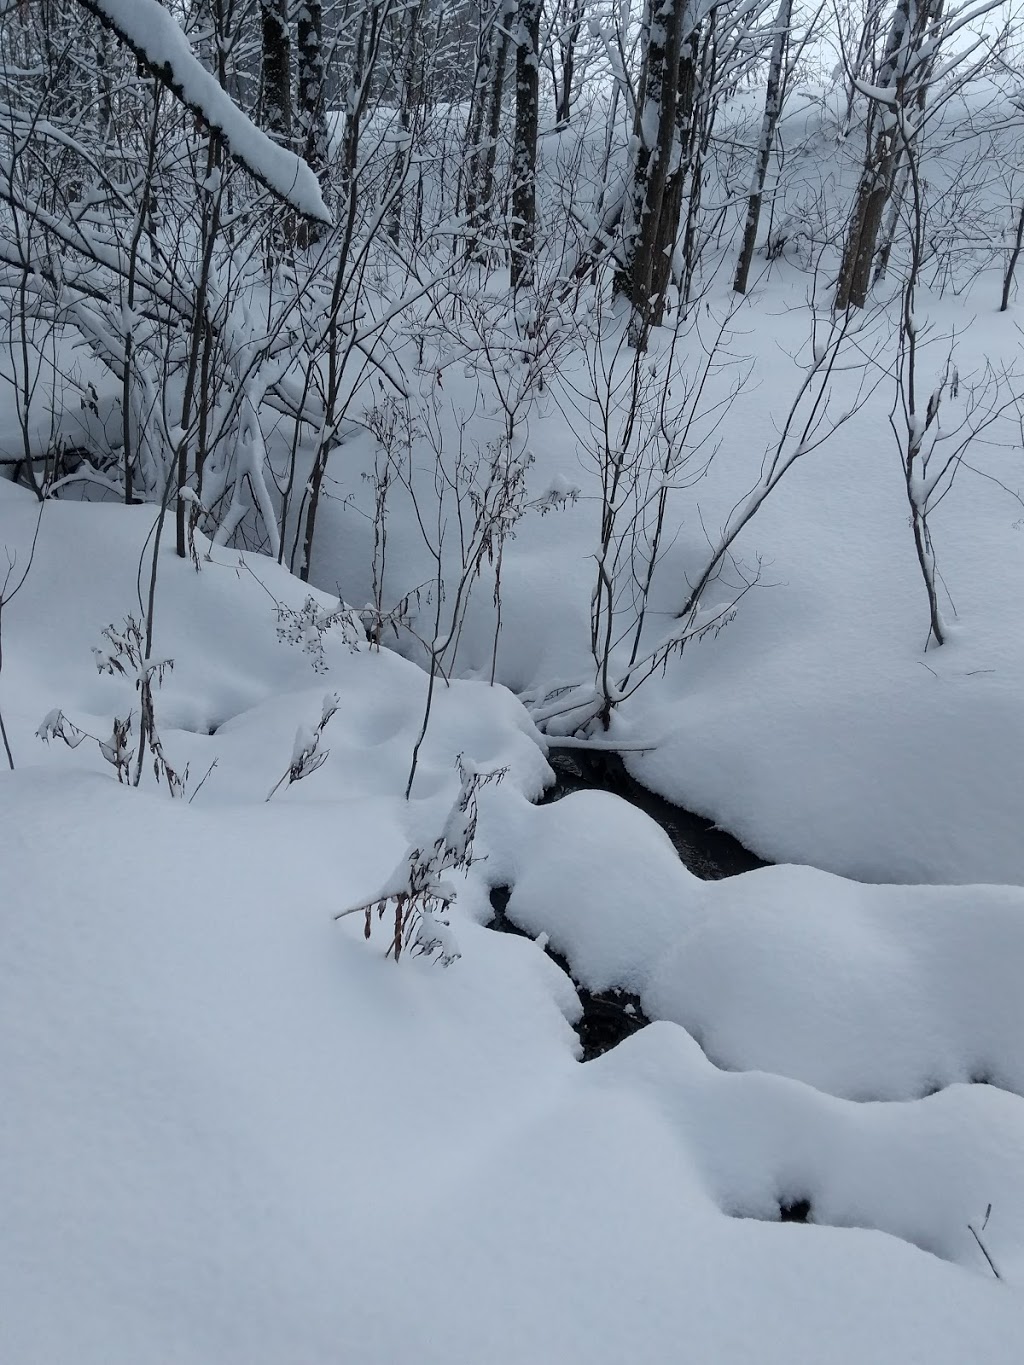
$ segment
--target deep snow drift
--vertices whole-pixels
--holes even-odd
[[[27,585],[4,613],[0,698],[18,769],[1,773],[0,1059],[5,1100],[1,1125],[0,1357],[22,1365],[306,1362],[493,1362],[750,1361],[1012,1365],[1024,1336],[1024,1102],[1019,1095],[1020,993],[1012,990],[1024,932],[1024,892],[986,888],[870,888],[801,868],[770,868],[712,886],[688,875],[655,825],[613,797],[585,793],[541,809],[528,804],[549,778],[540,738],[512,694],[476,681],[439,689],[410,803],[402,799],[427,681],[411,662],[352,643],[340,623],[297,646],[278,639],[279,607],[302,611],[306,588],[264,560],[219,551],[199,571],[160,554],[154,652],[175,662],[155,700],[167,757],[192,770],[185,800],[172,801],[147,768],[139,791],[119,784],[96,743],[42,745],[33,732],[53,707],[98,738],[134,702],[131,682],[97,673],[91,650],[104,626],[137,609],[135,571],[154,510],[47,504]],[[450,927],[462,956],[447,970],[425,955],[386,960],[387,924],[333,916],[373,898],[409,846],[436,838],[459,787],[457,755],[481,772],[508,770],[481,791],[475,865],[457,883]],[[564,950],[581,981],[632,984],[661,1020],[587,1067],[577,1063],[575,991],[536,943],[487,931],[487,885],[512,883],[511,914]],[[317,723],[325,691],[337,697],[318,771],[264,799],[291,760],[295,729]],[[0,539],[24,565],[37,514],[28,495],[0,483]],[[804,1200],[812,1226],[777,1221]],[[966,1223],[980,1233],[1005,1283],[998,1283]]]
[[[1020,774],[1024,766],[1024,634],[1017,628],[1019,583],[1024,580],[1024,445],[1021,440],[1020,303],[999,314],[1001,237],[1012,221],[992,159],[997,127],[1015,127],[1016,113],[984,82],[930,122],[920,156],[941,217],[941,187],[958,182],[984,228],[989,261],[951,246],[930,260],[917,296],[919,385],[928,393],[953,363],[961,383],[942,398],[942,431],[949,450],[973,403],[1009,406],[967,448],[950,490],[930,518],[949,643],[927,651],[928,609],[915,553],[900,453],[893,320],[900,307],[898,273],[878,289],[840,347],[818,430],[828,438],[798,459],[741,534],[705,604],[724,607],[755,578],[723,631],[689,645],[613,715],[612,738],[635,748],[626,765],[644,785],[719,823],[766,859],[807,863],[868,882],[1024,883]],[[690,423],[669,483],[668,534],[652,594],[646,631],[654,638],[672,626],[719,530],[756,485],[819,347],[830,336],[834,247],[855,189],[860,136],[841,137],[835,99],[812,89],[793,96],[783,122],[785,173],[773,187],[773,231],[789,243],[771,263],[759,255],[756,280],[742,301],[730,290],[731,255],[727,251],[688,319],[651,342],[650,367],[660,375],[672,364],[677,425]],[[558,361],[543,361],[545,384],[518,410],[519,438],[530,455],[527,510],[503,548],[497,675],[541,717],[567,704],[561,688],[593,684],[589,614],[602,516],[600,463],[608,372],[626,406],[625,317],[585,295],[571,324],[548,320]],[[404,338],[413,488],[421,506],[433,506],[435,465],[496,438],[522,384],[523,343],[509,322],[501,279],[482,283],[461,333],[443,336],[424,357]],[[375,474],[383,459],[380,441],[368,432],[350,435],[331,464],[333,500],[325,506],[313,578],[361,603],[371,597]],[[431,548],[423,543],[406,491],[392,478],[385,577],[387,607],[433,576]],[[485,566],[461,636],[458,672],[489,676],[494,633],[493,576]],[[542,182],[556,199],[561,162],[570,156],[567,133],[542,140]],[[619,581],[623,661],[629,651],[635,586],[627,569]],[[657,489],[658,470],[643,475],[635,498],[619,493],[625,541],[630,515]],[[755,107],[752,94],[726,113],[722,137]],[[548,493],[578,489],[574,503],[542,516]],[[709,166],[713,194],[729,200],[737,191]],[[985,393],[985,363],[1012,376]],[[420,637],[432,634],[430,605],[413,619]],[[495,364],[493,377],[479,359],[486,345]],[[548,724],[553,735],[580,717]]]

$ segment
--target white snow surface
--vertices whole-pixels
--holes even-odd
[[[168,757],[193,769],[186,801],[172,801],[147,770],[138,791],[119,784],[94,743],[43,746],[32,733],[54,705],[94,734],[133,703],[130,683],[96,673],[90,650],[103,626],[137,608],[135,573],[154,509],[55,503],[44,507],[37,555],[23,590],[4,611],[0,701],[18,767],[0,771],[0,1070],[4,1099],[0,1128],[0,1359],[23,1365],[264,1365],[415,1361],[419,1365],[619,1365],[625,1360],[804,1365],[1017,1363],[1024,1334],[1024,1105],[1019,1088],[1021,901],[1017,890],[865,887],[804,869],[773,868],[712,886],[689,876],[651,821],[612,797],[583,793],[546,808],[529,806],[550,776],[537,733],[511,693],[469,680],[438,691],[411,802],[401,799],[427,686],[416,665],[327,636],[321,677],[301,649],[278,641],[273,600],[299,609],[307,589],[267,560],[217,550],[200,571],[161,552],[153,655],[176,660],[155,702]],[[456,755],[479,771],[508,770],[481,794],[475,863],[448,914],[462,957],[448,970],[417,956],[387,959],[388,924],[333,916],[373,898],[408,846],[438,836],[459,786]],[[487,884],[514,883],[510,912],[561,949],[588,984],[631,984],[662,1019],[586,1067],[578,1064],[576,992],[535,942],[487,931]],[[331,753],[316,773],[264,800],[288,763],[296,730],[320,721],[325,691],[339,698],[322,740]],[[0,541],[24,566],[37,512],[31,498],[0,482]],[[780,1207],[810,1201],[811,1225],[778,1222]],[[966,1224],[977,1229],[1004,1281],[999,1284]],[[994,1085],[955,1084],[983,1069]]]
[[[689,1031],[716,1064],[728,1070],[761,1070],[788,1076],[840,1097],[861,1100],[913,1099],[958,1082],[986,1082],[1024,1096],[1024,891],[1016,887],[868,886],[808,867],[779,865],[719,881],[703,882],[683,868],[664,834],[648,817],[618,797],[599,792],[578,792],[547,808],[531,808],[520,798],[506,798],[500,824],[515,848],[502,870],[514,884],[507,913],[531,934],[546,932],[581,984],[597,992],[616,986],[638,993],[649,1016],[676,1021]]]
[[[772,861],[809,863],[841,875],[879,883],[1023,883],[1024,645],[1017,600],[1024,569],[1024,459],[1019,420],[1020,377],[1008,379],[998,400],[1019,399],[969,447],[952,487],[929,517],[949,642],[927,650],[927,604],[908,519],[907,488],[890,417],[894,404],[892,324],[900,305],[897,271],[874,295],[829,380],[828,418],[852,413],[821,445],[798,459],[742,532],[703,601],[709,611],[727,606],[743,584],[760,575],[721,633],[689,644],[615,712],[610,739],[634,748],[626,761],[633,776],[673,801],[710,818]],[[667,503],[669,532],[647,618],[648,645],[669,629],[708,558],[708,545],[755,490],[813,358],[828,353],[833,260],[823,242],[835,240],[854,193],[861,134],[843,140],[826,98],[805,90],[791,100],[782,127],[787,167],[773,195],[773,227],[789,244],[778,261],[758,255],[750,293],[740,302],[730,288],[733,259],[726,257],[675,344],[673,395],[697,388],[719,323],[725,334]],[[589,619],[601,533],[600,422],[591,408],[596,347],[609,368],[626,320],[606,316],[601,343],[564,345],[521,418],[519,436],[534,454],[528,493],[541,506],[550,488],[577,488],[580,496],[564,510],[526,514],[503,550],[497,675],[538,714],[555,709],[572,683],[585,693],[595,676]],[[997,311],[1005,253],[997,251],[978,275],[966,250],[952,260],[945,290],[940,265],[930,266],[915,299],[923,393],[940,382],[954,336],[961,396],[943,398],[943,430],[954,431],[987,362],[1016,376],[1020,366],[1020,292],[1005,314]],[[313,564],[314,581],[345,584],[360,602],[372,596],[374,440],[349,440],[332,465],[339,495],[324,512]],[[402,344],[414,411],[437,412],[440,452],[482,449],[500,432],[497,401],[481,402],[477,372],[451,344],[424,362]],[[954,100],[930,126],[921,153],[932,191],[978,176],[970,200],[998,240],[1007,205],[987,187],[986,119],[995,119],[999,96],[982,82],[969,100]],[[457,671],[489,676],[494,630],[493,581],[485,568],[462,633]],[[434,572],[421,536],[391,534],[387,554],[388,601],[397,602]],[[500,353],[507,313],[503,288],[482,280],[479,303],[487,343]],[[754,92],[741,96],[719,129],[748,139],[762,112]],[[567,164],[555,138],[543,138],[540,148],[542,188],[553,197]],[[420,501],[432,495],[436,450],[426,442],[416,448]],[[391,490],[391,528],[416,526],[407,498]],[[625,605],[616,624],[629,654],[631,579],[619,581]],[[654,338],[650,363],[668,365],[668,339]],[[732,181],[717,180],[714,203],[734,199]],[[878,386],[861,389],[867,355]],[[502,383],[513,393],[519,372],[511,362]],[[428,606],[419,634],[433,633]],[[468,327],[467,349],[481,345]]]
[[[1016,416],[979,443],[931,520],[951,641],[930,650],[886,383],[863,395],[837,370],[830,411],[855,411],[821,449],[801,458],[743,533],[703,603],[711,614],[759,571],[726,630],[686,649],[614,712],[610,735],[638,779],[720,823],[779,865],[713,884],[690,875],[656,825],[618,797],[587,791],[535,806],[551,774],[535,722],[594,680],[588,613],[601,511],[593,439],[565,400],[588,383],[579,348],[565,347],[520,421],[530,512],[504,545],[497,680],[488,686],[495,643],[491,568],[483,565],[463,624],[445,619],[455,595],[413,594],[435,571],[403,489],[392,489],[384,610],[406,597],[421,638],[452,641],[407,800],[403,799],[429,690],[417,662],[354,641],[337,599],[303,585],[272,561],[199,541],[200,571],[160,549],[151,660],[174,660],[154,700],[165,755],[188,780],[180,801],[144,766],[138,791],[120,783],[106,758],[114,722],[138,711],[134,679],[96,671],[103,629],[145,614],[156,509],[48,501],[25,585],[2,610],[0,706],[15,769],[0,750],[0,1362],[16,1365],[395,1365],[620,1365],[624,1361],[783,1365],[1018,1365],[1024,1333],[1024,808],[1024,635],[1019,624],[1024,467]],[[789,241],[726,329],[726,349],[752,367],[708,469],[683,465],[668,503],[670,528],[644,645],[668,631],[713,537],[762,479],[762,461],[825,334],[806,303],[820,194],[849,195],[851,159],[815,101],[786,121],[787,175],[774,224]],[[172,15],[152,0],[89,0],[197,103],[259,177],[305,212],[324,214],[310,171],[227,107]],[[436,459],[486,449],[505,419],[461,346],[420,356],[410,326],[391,355],[437,439],[412,450],[414,492],[436,487]],[[331,467],[312,570],[356,606],[372,598],[374,440],[355,421]],[[998,271],[991,266],[965,290],[919,291],[922,383],[932,383],[955,330],[965,393],[984,358],[1011,365],[1020,348],[1014,310],[997,316]],[[408,881],[410,851],[464,845],[473,819],[455,809],[461,771],[502,776],[481,787],[473,866],[436,868],[430,885],[456,898],[425,926],[446,955],[387,957],[393,923],[362,911]],[[40,454],[63,440],[107,451],[103,421],[60,395],[97,371],[67,330],[39,355],[40,395],[26,438]],[[577,987],[543,950],[549,943],[587,991],[632,990],[654,1023],[582,1067]],[[29,567],[38,504],[0,478],[0,564]],[[491,378],[514,396],[524,339],[508,327],[508,294],[483,282],[479,315],[502,359]],[[725,271],[678,349],[681,389],[696,378],[703,342],[733,304]],[[971,147],[936,130],[925,161],[933,185],[969,175]],[[0,405],[0,458],[21,458],[25,436],[8,395]],[[489,889],[500,885],[523,937],[490,932]],[[541,141],[541,177],[557,178],[566,131]],[[709,411],[738,372],[730,364],[708,377]]]

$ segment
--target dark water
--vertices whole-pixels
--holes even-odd
[[[577,791],[600,790],[619,796],[645,812],[665,830],[685,866],[697,876],[707,880],[720,879],[768,865],[712,822],[684,810],[652,793],[631,778],[617,753],[552,747],[547,758],[556,774],[556,783],[546,791],[540,804],[549,804]],[[576,1027],[582,1044],[583,1062],[599,1056],[648,1023],[636,995],[616,989],[595,993],[575,983],[584,1013]],[[512,887],[502,885],[491,889],[490,898],[494,915],[490,927],[501,932],[524,934],[507,913]],[[569,964],[549,947],[547,953],[570,977]]]
[[[552,747],[547,758],[556,774],[556,783],[543,795],[542,804],[548,804],[576,791],[602,790],[623,798],[650,816],[667,833],[684,865],[695,875],[706,880],[715,880],[764,867],[768,864],[711,821],[683,809],[649,791],[629,775],[620,756],[612,752]]]
[[[574,981],[567,960],[548,946],[546,953],[574,982],[583,1012],[575,1027],[582,1046],[582,1061],[586,1062],[601,1055],[649,1022],[641,1009],[639,997],[631,993],[615,989],[594,993]],[[512,889],[508,885],[491,888],[490,899],[494,915],[489,927],[497,931],[532,937],[528,935],[507,916],[507,909]]]

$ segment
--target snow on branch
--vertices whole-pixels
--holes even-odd
[[[317,178],[305,161],[267,137],[231,99],[211,72],[204,67],[192,51],[187,36],[174,17],[156,0],[78,0],[79,4],[119,37],[157,80],[166,85],[187,108],[222,137],[229,152],[263,186],[303,216],[327,223],[332,222]]]

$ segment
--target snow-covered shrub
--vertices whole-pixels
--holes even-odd
[[[147,747],[152,758],[154,775],[158,782],[166,782],[171,797],[182,797],[188,781],[188,765],[179,773],[166,756],[157,723],[154,694],[175,664],[172,658],[150,658],[146,653],[143,627],[134,616],[129,615],[119,631],[112,623],[101,632],[109,648],[93,647],[93,653],[98,671],[102,674],[117,675],[132,681],[139,698],[137,750],[129,748],[129,738],[133,729],[133,713],[113,720],[111,735],[106,740],[90,734],[68,720],[59,707],[49,712],[36,732],[45,743],[56,737],[74,749],[87,737],[96,742],[104,759],[113,766],[121,783],[140,784]]]
[[[320,768],[331,752],[321,747],[321,740],[327,725],[338,709],[339,697],[334,693],[324,696],[320,718],[315,726],[300,725],[296,732],[291,760],[288,768],[268,794],[266,800],[270,801],[282,785],[290,785],[307,777]]]
[[[438,837],[430,847],[411,846],[379,892],[369,901],[335,914],[335,920],[356,914],[364,915],[364,937],[371,938],[374,912],[380,921],[390,907],[393,913],[392,935],[386,954],[398,961],[405,949],[416,955],[430,957],[447,967],[462,955],[447,915],[458,894],[456,886],[444,874],[468,869],[474,861],[473,848],[478,816],[477,792],[484,786],[501,781],[505,769],[482,774],[460,756],[460,789]]]

